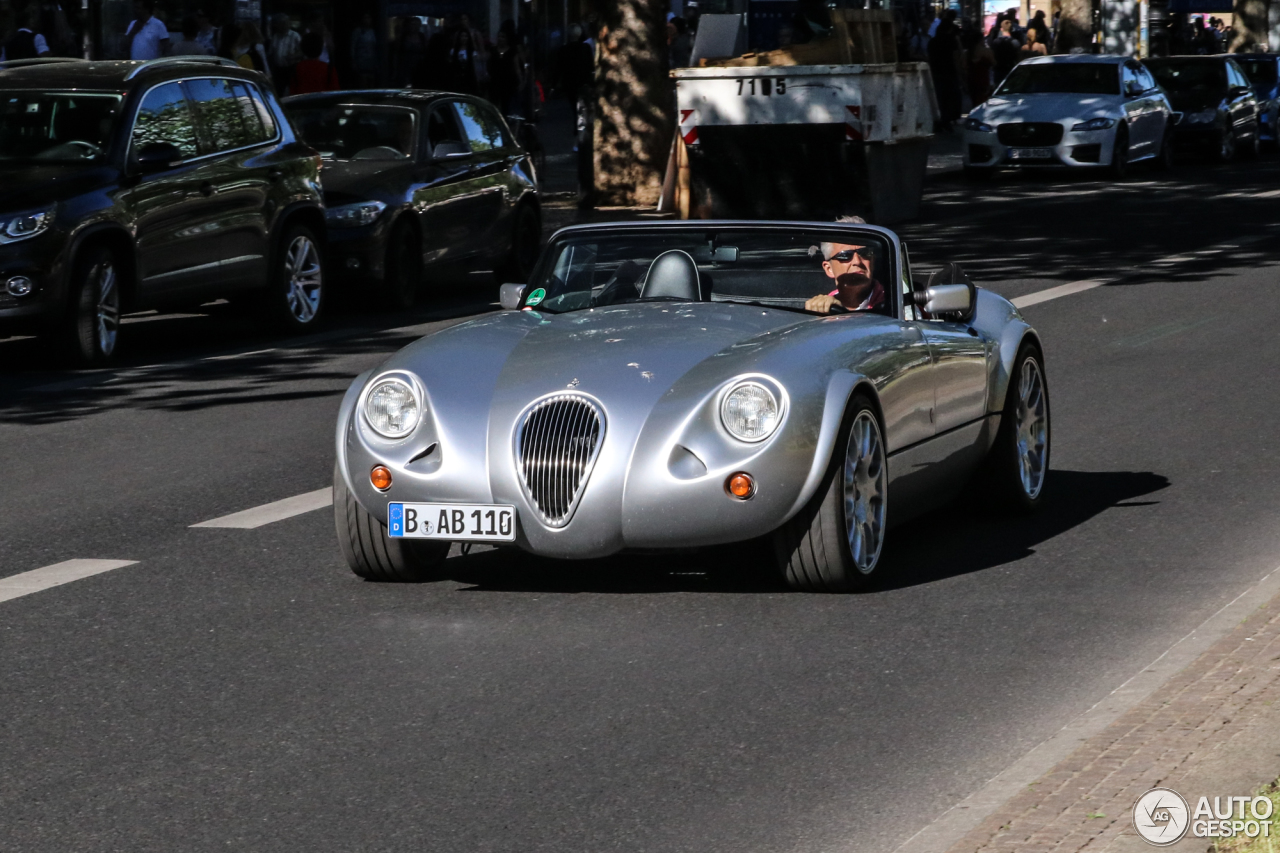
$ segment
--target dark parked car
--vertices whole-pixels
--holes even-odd
[[[288,327],[311,327],[323,307],[322,246],[325,225],[315,152],[298,141],[264,78],[225,59],[172,58],[149,61],[24,60],[0,64],[0,328],[9,333],[59,334],[82,363],[104,362],[116,352],[122,313],[141,309],[198,304],[217,297],[242,295],[258,301]]]
[[[1174,109],[1184,114],[1175,129],[1175,145],[1181,148],[1192,148],[1209,152],[1222,163],[1232,161],[1238,152],[1254,156],[1258,151],[1260,142],[1258,102],[1248,78],[1232,57],[1225,55],[1209,56],[1184,56],[1153,58],[1144,61],[1168,95]]]
[[[1260,114],[1259,121],[1262,141],[1273,146],[1280,142],[1280,54],[1268,53],[1258,54],[1239,54],[1234,57],[1249,79],[1259,106]]]
[[[541,233],[540,207],[534,170],[527,152],[519,146],[498,111],[481,99],[452,94],[412,90],[323,92],[286,98],[282,103],[302,139],[320,151],[324,163],[322,176],[327,212],[330,271],[348,280],[377,282],[383,296],[399,307],[413,303],[426,265],[446,264],[496,270],[505,281],[523,282],[537,259]]]

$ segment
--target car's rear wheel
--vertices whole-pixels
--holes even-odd
[[[532,271],[540,250],[541,236],[541,220],[537,210],[532,204],[525,203],[520,205],[513,214],[511,247],[507,257],[496,271],[502,283],[526,283]]]
[[[114,253],[107,246],[96,246],[83,253],[76,261],[70,287],[71,299],[66,327],[67,350],[77,363],[86,366],[94,366],[106,363],[114,357],[118,345],[121,308],[121,267]]]
[[[787,584],[794,589],[821,592],[848,592],[865,588],[883,572],[877,572],[886,532],[888,492],[888,468],[882,428],[870,400],[863,393],[854,396],[842,425],[842,435],[833,454],[833,462],[816,496],[798,515],[774,533],[775,554]]]
[[[336,532],[342,552],[352,572],[366,580],[392,582],[420,582],[439,579],[438,571],[450,548],[450,543],[431,540],[408,540],[388,537],[386,526],[362,507],[347,488],[341,473],[335,466],[333,493]]]
[[[1109,172],[1114,179],[1121,180],[1127,176],[1129,167],[1129,141],[1127,127],[1122,123],[1117,130],[1113,147],[1111,163],[1109,167]]]
[[[1215,154],[1215,159],[1220,163],[1230,163],[1235,159],[1237,151],[1237,145],[1235,135],[1232,128],[1228,122],[1221,130],[1220,136]]]
[[[304,330],[317,325],[326,303],[321,247],[313,232],[306,225],[296,224],[289,227],[281,244],[270,284],[275,314],[282,325],[289,330]]]
[[[423,264],[420,240],[411,222],[402,222],[396,226],[388,241],[385,274],[385,297],[388,304],[395,309],[406,310],[414,306],[422,278]]]
[[[1042,504],[1049,471],[1051,430],[1049,397],[1042,353],[1034,342],[1027,341],[1019,350],[1011,374],[1000,426],[986,463],[985,479],[997,506],[1018,511],[1032,511]]]

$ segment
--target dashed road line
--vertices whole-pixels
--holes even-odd
[[[253,529],[332,505],[332,487],[325,488],[266,504],[261,506],[191,525],[194,528],[214,528]]]
[[[0,602],[6,601],[98,574],[136,564],[139,561],[96,559],[74,559],[0,579]]]
[[[1011,302],[1019,309],[1096,288],[1110,283],[1111,279],[1090,279],[1073,282],[1014,298]]]

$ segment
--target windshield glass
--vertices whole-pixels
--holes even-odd
[[[1166,61],[1150,62],[1148,66],[1161,86],[1171,91],[1180,92],[1196,89],[1217,90],[1226,88],[1226,66],[1220,62],[1188,61]]]
[[[416,138],[415,127],[416,112],[412,109],[400,107],[353,105],[328,105],[320,106],[286,105],[285,109],[303,140],[320,152],[323,158],[341,160],[404,160],[413,158]]]
[[[843,307],[891,313],[890,242],[874,232],[791,229],[777,231],[692,228],[679,230],[598,232],[569,236],[548,248],[541,276],[529,282],[525,305],[553,313],[644,301],[696,301],[729,302],[743,302],[803,311],[806,301],[817,295],[835,295]],[[661,276],[649,277],[661,255],[675,251],[686,253],[697,270],[696,292],[691,285],[685,297],[668,295],[681,292],[680,270],[668,266]]]
[[[1118,66],[1107,63],[1058,63],[1030,64],[1024,63],[1015,67],[997,91],[995,95],[1007,95],[1053,93],[1106,95],[1120,94]]]
[[[121,100],[119,96],[30,92],[0,92],[0,161],[71,162],[93,161],[104,156],[113,132]]]
[[[1238,55],[1234,58],[1243,69],[1249,78],[1250,82],[1258,86],[1271,86],[1277,82],[1277,71],[1276,60],[1271,57],[1261,57],[1254,59]]]

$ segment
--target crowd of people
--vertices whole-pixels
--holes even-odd
[[[521,107],[536,96],[536,85],[531,77],[527,34],[519,33],[513,20],[504,20],[492,42],[473,25],[467,14],[448,16],[438,28],[428,31],[417,17],[401,18],[391,44],[392,64],[390,85],[447,90],[486,97],[506,113],[522,113]]]

